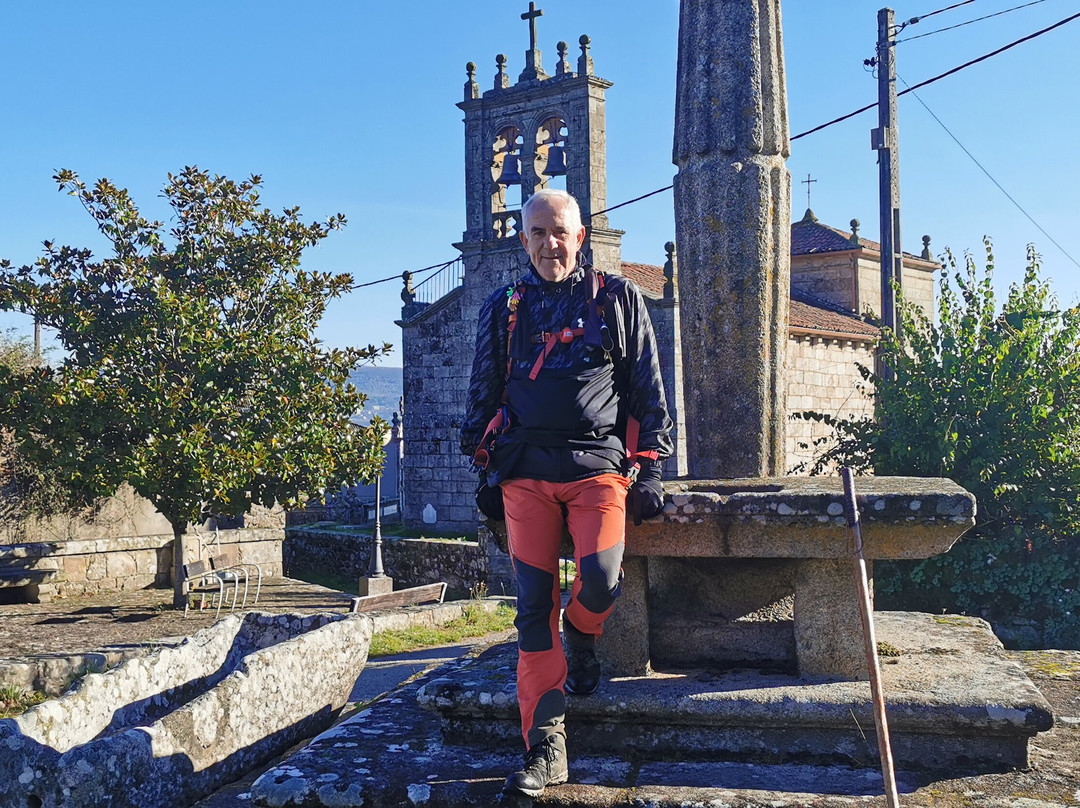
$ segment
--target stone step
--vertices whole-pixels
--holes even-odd
[[[568,699],[567,730],[587,748],[601,754],[624,755],[630,749],[641,762],[671,759],[709,761],[750,760],[876,765],[875,727],[868,683],[821,677],[799,677],[768,671],[747,669],[722,672],[683,670],[605,679],[596,695]],[[879,645],[896,651],[882,664],[894,758],[899,766],[978,769],[1028,766],[1028,741],[1053,725],[1049,705],[1015,662],[1007,659],[988,625],[979,619],[885,611],[877,615]],[[444,739],[485,748],[500,748],[521,738],[514,677],[516,649],[507,644],[492,649],[426,684],[419,692],[419,703],[439,714]]]
[[[50,582],[58,576],[58,569],[41,569],[9,568],[0,570],[0,588],[15,588]]]
[[[56,542],[34,542],[20,544],[0,545],[0,564],[13,560],[45,557],[56,553],[61,546]]]

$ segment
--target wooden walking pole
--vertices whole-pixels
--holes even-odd
[[[857,588],[874,713],[878,747],[888,808],[898,808],[899,802],[895,778],[877,651],[877,646],[872,617],[872,610],[859,513],[855,495],[853,473],[850,468],[844,467],[841,472],[844,486],[847,520],[852,533]]]

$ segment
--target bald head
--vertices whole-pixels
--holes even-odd
[[[546,188],[530,196],[522,208],[522,230],[520,237],[534,267],[540,276],[546,280],[558,282],[568,277],[576,267],[578,254],[585,237],[585,230],[581,222],[580,208],[574,197],[564,191]]]

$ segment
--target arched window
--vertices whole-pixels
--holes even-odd
[[[568,131],[564,120],[558,116],[551,116],[541,123],[536,134],[535,172],[537,181],[534,192],[546,188],[558,188],[565,191],[567,167],[567,155],[566,146]]]
[[[498,132],[492,144],[493,154],[491,165],[492,186],[491,199],[492,222],[495,238],[506,238],[514,236],[520,228],[521,186],[521,153],[523,138],[520,131],[517,127],[511,125],[505,127]]]

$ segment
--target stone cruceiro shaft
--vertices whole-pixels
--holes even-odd
[[[780,0],[681,0],[674,153],[678,171],[674,185],[676,231],[680,266],[679,281],[689,475],[700,479],[779,475],[785,472],[785,417],[784,360],[788,326],[790,262],[790,175],[785,164],[789,143],[782,41]]]

